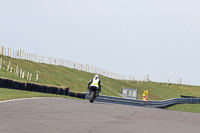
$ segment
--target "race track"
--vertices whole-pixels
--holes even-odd
[[[149,108],[134,106],[123,105],[97,102],[91,103],[85,100],[78,100],[62,98],[37,98],[35,99],[28,99],[13,101],[4,102],[0,102],[0,133],[146,133],[144,132],[151,133],[198,133],[200,130],[200,114],[196,113],[191,113],[153,108]]]

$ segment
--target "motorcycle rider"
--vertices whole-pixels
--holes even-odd
[[[94,86],[97,87],[97,95],[98,93],[98,96],[101,91],[101,82],[99,78],[99,75],[96,74],[94,77],[95,78],[92,78],[88,84],[88,94],[90,91],[90,87]]]

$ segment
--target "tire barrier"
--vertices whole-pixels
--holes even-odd
[[[69,92],[70,87],[66,88],[62,88],[50,86],[40,85],[32,83],[24,83],[15,81],[8,79],[0,78],[0,88],[5,88],[21,90],[31,91],[38,92],[54,94],[64,95],[80,98],[85,99],[85,94],[81,93]]]
[[[197,103],[200,104],[200,98],[177,98],[169,99],[161,101],[157,101],[149,100],[146,102],[142,100],[129,99],[125,98],[116,97],[101,95],[99,96],[95,99],[95,101],[111,103],[120,104],[128,105],[139,106],[145,107],[158,108],[165,108],[165,107],[177,104],[185,104],[185,103],[189,104],[193,104]],[[85,98],[88,99],[88,96],[87,93]]]
[[[81,93],[69,92],[69,96],[73,97],[82,98],[80,99],[85,99],[86,94],[85,93]]]

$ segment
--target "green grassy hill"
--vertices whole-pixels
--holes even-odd
[[[70,91],[77,92],[87,92],[87,85],[90,79],[93,78],[94,74],[65,67],[46,64],[37,63],[25,60],[18,59],[14,59],[9,57],[0,55],[0,60],[2,57],[2,62],[0,72],[0,77],[12,79],[17,81],[26,82],[31,82],[43,85],[59,86],[64,87],[70,87]],[[167,83],[163,83],[159,84],[155,82],[144,83],[138,82],[130,82],[108,78],[101,75],[100,74],[100,78],[102,82],[102,90],[101,95],[118,96],[121,92],[122,88],[131,88],[138,89],[138,99],[142,99],[142,93],[146,90],[150,91],[149,92],[148,100],[163,100],[173,98],[178,98],[182,95],[187,95],[200,97],[200,86],[193,86],[181,85],[177,86],[176,84],[171,84],[167,87]],[[200,113],[200,104],[192,105],[176,105],[168,108],[170,109],[176,110]],[[14,69],[15,71],[17,64],[19,70],[23,70],[25,73],[25,77],[24,79],[14,73]],[[32,80],[30,81],[27,80],[27,72],[32,73]],[[10,67],[12,67],[12,73],[7,70],[7,65],[9,64],[9,60],[11,62]],[[39,94],[38,92],[36,96],[56,96],[54,95]],[[40,81],[36,82],[36,74],[39,74],[39,80]],[[5,71],[3,68],[3,63],[5,60]],[[8,94],[2,89],[1,91],[6,94]],[[6,97],[6,95],[1,94],[0,96]],[[27,92],[29,96],[31,92]],[[18,89],[16,95],[19,91]]]
[[[87,90],[87,84],[89,81],[94,75],[93,73],[89,73],[82,71],[61,66],[50,65],[46,64],[36,63],[30,61],[18,59],[14,59],[9,57],[0,55],[0,59],[1,57],[3,62],[5,61],[5,70],[3,70],[3,68],[0,69],[0,76],[3,77],[16,80],[19,81],[25,82],[29,82],[27,79],[27,72],[32,73],[32,81],[30,82],[35,82],[36,78],[36,74],[39,74],[39,79],[38,84],[42,84],[55,86],[70,87],[70,91],[79,92],[86,92]],[[148,100],[161,100],[180,97],[180,95],[187,95],[196,96],[200,97],[200,86],[191,86],[181,85],[177,86],[176,84],[172,84],[168,86],[164,83],[159,84],[155,82],[144,83],[138,82],[130,82],[108,78],[101,75],[100,74],[100,78],[102,82],[102,90],[101,95],[119,96],[118,93],[121,93],[121,89],[124,88],[133,88],[138,89],[138,99],[142,99],[142,94],[144,90],[149,90],[149,95]],[[16,75],[13,69],[12,73],[7,71],[7,65],[9,64],[9,60],[11,62],[10,66],[14,69],[16,69],[17,64],[18,66],[18,70],[22,69],[25,74],[25,78],[23,79]],[[2,68],[3,67],[3,63],[2,64]]]

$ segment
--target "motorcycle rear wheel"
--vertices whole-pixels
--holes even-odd
[[[90,103],[93,103],[94,99],[94,91],[91,91],[90,98]]]

